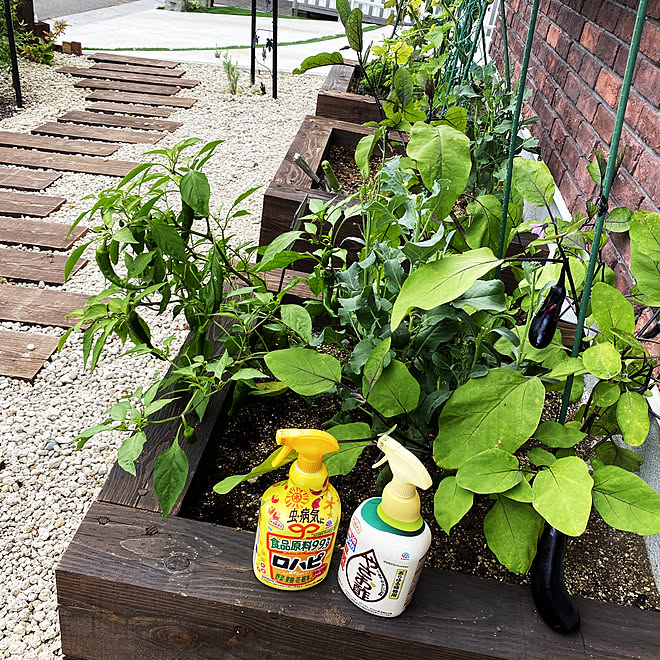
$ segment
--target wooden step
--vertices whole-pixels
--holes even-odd
[[[150,107],[143,105],[132,105],[123,103],[103,102],[97,102],[87,106],[86,110],[92,112],[118,114],[144,116],[162,118],[167,118],[177,110],[169,108]]]
[[[17,147],[62,153],[87,155],[96,156],[108,156],[116,152],[120,148],[116,145],[90,142],[85,141],[46,137],[35,135],[4,131],[0,131],[0,146],[11,147]]]
[[[55,255],[45,252],[35,252],[9,248],[0,248],[0,276],[18,280],[38,282],[42,281],[48,284],[64,284],[64,269],[68,256]],[[76,272],[87,263],[87,259],[80,259],[73,270],[72,274]]]
[[[71,137],[76,138],[84,138],[88,140],[98,140],[110,142],[137,144],[143,143],[154,144],[161,140],[165,135],[161,133],[145,132],[80,125],[67,123],[49,122],[33,129],[33,133],[48,135],[54,135]]]
[[[121,72],[172,77],[182,77],[185,72],[181,69],[177,69],[160,67],[146,67],[120,63],[100,62],[93,65],[90,69],[97,70],[116,71]]]
[[[7,192],[0,191],[0,214],[19,215],[27,215],[39,217],[46,217],[51,213],[58,210],[67,200],[62,197],[47,196],[31,193]]]
[[[50,222],[28,219],[15,218],[0,216],[0,243],[13,244],[18,244],[43,248],[63,250],[69,249],[75,242],[87,232],[87,227],[79,225],[69,234],[72,225],[62,223]]]
[[[89,68],[69,67],[65,66],[57,69],[57,72],[85,78],[90,78],[106,80],[138,83],[145,84],[153,84],[183,88],[192,88],[198,85],[200,81],[181,78],[175,78],[164,76],[149,75]]]
[[[80,111],[71,111],[58,118],[58,122],[71,122],[81,124],[86,124],[159,131],[164,131],[173,132],[183,125],[183,122],[170,121],[159,119],[153,119],[137,117],[120,117],[90,112]]]
[[[175,87],[160,85],[154,85],[140,84],[131,82],[115,81],[92,79],[85,79],[75,82],[73,87],[131,92],[143,94],[152,94],[162,96],[173,95],[180,91],[180,87]]]
[[[129,56],[112,53],[99,52],[88,55],[88,59],[100,62],[111,62],[138,65],[139,66],[158,67],[173,68],[179,65],[179,62],[174,62],[166,60],[160,60],[140,57],[138,56]]]
[[[171,96],[161,96],[149,94],[142,94],[108,90],[99,90],[86,95],[86,100],[93,101],[106,101],[127,104],[140,104],[154,106],[168,106],[176,108],[191,108],[197,101],[197,99]]]
[[[66,315],[75,310],[84,307],[90,295],[50,289],[42,289],[5,283],[0,285],[0,319],[8,321],[69,328],[75,326],[77,322],[77,318],[66,318]]]
[[[57,348],[58,337],[22,332],[0,330],[0,376],[32,380]]]
[[[44,189],[62,176],[60,173],[34,171],[3,166],[0,166],[0,188],[13,188],[23,190],[39,191]]]
[[[27,167],[103,175],[123,177],[140,164],[135,162],[112,160],[86,156],[41,153],[29,150],[0,147],[0,163]]]

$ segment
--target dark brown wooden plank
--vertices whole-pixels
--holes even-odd
[[[28,193],[6,192],[0,191],[0,214],[17,215],[29,215],[39,217],[45,217],[57,210],[66,202],[65,198]]]
[[[94,70],[100,70],[115,71],[148,75],[154,75],[172,77],[182,77],[185,72],[181,69],[158,67],[151,66],[147,67],[120,63],[98,62],[90,68]]]
[[[8,248],[0,248],[0,276],[17,280],[38,282],[42,281],[48,284],[64,284],[64,269],[68,256],[55,255],[45,252],[37,252]],[[73,269],[72,274],[76,272],[87,263],[87,259],[81,259]]]
[[[326,90],[349,91],[352,82],[355,75],[358,70],[354,64],[338,64],[332,66],[324,82],[322,89]]]
[[[5,283],[0,285],[0,319],[8,321],[59,327],[73,327],[77,322],[77,318],[66,318],[67,314],[84,306],[90,294],[82,294],[50,289],[42,289]]]
[[[33,171],[24,169],[0,166],[0,187],[11,188],[22,190],[39,191],[44,189],[62,176],[60,173]]]
[[[252,572],[251,555],[255,536],[251,533],[174,517],[162,520],[159,514],[98,502],[93,504],[60,562],[56,574],[63,653],[93,660],[109,658],[109,647],[115,656],[186,660],[211,657],[232,660],[267,657],[273,660],[358,658],[365,660],[414,657],[426,660],[504,658],[515,660],[547,660],[551,658],[640,658],[655,660],[660,656],[659,613],[577,599],[582,616],[582,631],[571,635],[557,635],[537,616],[528,588],[432,569],[425,569],[410,607],[397,619],[376,618],[351,605],[336,584],[338,551],[325,581],[313,589],[286,594],[257,583]]]
[[[74,87],[85,88],[99,90],[110,90],[139,93],[142,94],[151,94],[160,96],[175,95],[181,88],[161,85],[156,85],[140,84],[131,82],[89,79],[83,79],[74,83]]]
[[[78,111],[70,111],[58,118],[58,122],[97,125],[148,130],[173,132],[183,125],[182,122],[136,117],[125,117],[92,112]]]
[[[108,90],[98,90],[87,95],[85,100],[96,101],[105,101],[129,104],[137,104],[157,106],[168,106],[178,108],[191,108],[197,101],[197,99],[171,96],[160,96],[153,94],[142,94]]]
[[[119,147],[116,145],[90,142],[86,141],[46,137],[28,134],[0,131],[0,146],[34,149],[41,151],[48,151],[60,153],[77,154],[97,156],[108,156],[116,152]]]
[[[104,102],[96,102],[87,106],[86,110],[90,112],[144,116],[153,117],[166,118],[177,111],[175,109],[167,108],[152,107],[141,105],[134,105],[122,103]]]
[[[163,138],[165,134],[90,126],[79,125],[70,123],[47,122],[38,127],[32,129],[34,133],[39,134],[65,136],[76,138],[84,138],[88,140],[97,140],[109,142],[137,144],[144,143],[151,144],[155,144]]]
[[[370,95],[362,95],[330,89],[320,89],[317,98],[316,112],[318,116],[357,124],[361,124],[370,121],[380,121],[382,117],[376,101]]]
[[[179,63],[166,60],[161,60],[136,56],[130,56],[113,53],[108,53],[99,52],[88,55],[89,59],[99,62],[114,62],[151,67],[158,67],[173,68],[179,65]]]
[[[28,380],[32,380],[57,347],[58,341],[57,337],[29,333],[0,330],[0,375]]]
[[[72,225],[62,223],[46,222],[29,219],[13,218],[0,216],[0,243],[19,244],[44,248],[65,250],[70,248],[76,241],[86,233],[87,228],[79,225],[68,235]]]
[[[140,164],[127,161],[109,160],[100,158],[85,156],[40,153],[28,150],[0,147],[0,163],[44,169],[48,169],[122,177]]]
[[[69,67],[65,66],[57,69],[57,72],[64,73],[80,77],[114,81],[122,81],[152,85],[172,86],[182,88],[192,88],[198,85],[199,81],[181,78],[174,78],[166,76],[149,75],[126,72],[89,68]]]

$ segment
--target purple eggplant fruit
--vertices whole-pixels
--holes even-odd
[[[564,584],[563,561],[567,540],[565,535],[553,527],[546,525],[538,544],[537,552],[530,571],[530,584],[534,603],[540,615],[549,627],[558,632],[568,634],[577,631],[580,626],[580,615],[577,607],[569,595]]]
[[[556,285],[552,286],[541,308],[537,313],[531,323],[528,336],[529,342],[534,348],[541,349],[547,347],[551,342],[557,327],[566,295],[565,284],[565,269],[563,267],[559,281]]]

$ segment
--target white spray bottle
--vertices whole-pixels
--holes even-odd
[[[420,500],[416,488],[428,489],[432,482],[429,474],[417,457],[395,440],[385,435],[376,444],[386,454],[374,467],[379,466],[388,461],[394,478],[385,487],[381,498],[373,498],[363,501],[352,516],[339,570],[339,584],[343,592],[354,604],[368,612],[379,616],[392,617],[400,615],[411,601],[431,540],[430,529],[420,516]]]

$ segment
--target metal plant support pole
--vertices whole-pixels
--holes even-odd
[[[273,0],[273,34],[272,38],[273,42],[273,47],[272,64],[273,68],[272,75],[273,79],[272,86],[272,96],[275,100],[277,97],[277,63],[278,35],[278,22],[279,0]]]
[[[511,87],[510,64],[508,48],[507,30],[505,8],[505,0],[500,0],[500,11],[501,17],[502,35],[504,58],[505,76],[507,87],[507,91],[510,91]]]
[[[572,351],[572,357],[577,357],[583,335],[583,328],[589,302],[600,242],[608,209],[608,199],[615,172],[615,164],[631,86],[633,74],[647,11],[648,0],[640,0],[638,8],[634,30],[631,42],[620,96],[618,105],[612,139],[601,191],[598,214],[595,225],[589,260],[580,305],[575,336]],[[559,420],[560,424],[565,422],[573,380],[573,376],[569,376],[565,386]]]
[[[16,54],[14,34],[12,15],[9,0],[4,0],[4,7],[6,28],[11,62],[12,70],[12,80],[16,98],[17,107],[23,107],[23,102],[21,89],[18,63]]]
[[[529,21],[529,25],[517,94],[511,132],[503,207],[497,256],[500,260],[503,255],[503,251],[510,198],[511,194],[511,183],[516,141],[525,88],[527,73],[539,7],[539,0],[534,0]],[[499,265],[495,274],[499,278],[500,269]]]
[[[255,85],[256,59],[256,52],[257,34],[256,30],[257,18],[257,4],[256,0],[252,0],[251,5],[251,35],[250,58],[250,80],[252,85]]]
[[[478,23],[476,31],[473,36],[469,54],[461,75],[461,81],[465,80],[467,76],[473,60],[480,34],[482,30],[487,6],[487,2],[482,2],[480,7]]]

